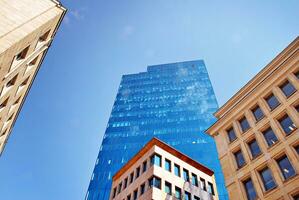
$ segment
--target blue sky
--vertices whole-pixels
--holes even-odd
[[[125,1],[109,0],[62,0],[63,4],[69,9],[68,13],[49,51],[23,107],[0,161],[0,190],[1,198],[7,200],[18,200],[22,199],[39,200],[79,200],[84,198],[93,168],[122,74],[134,73],[145,71],[148,65],[204,58],[219,104],[223,104],[294,39],[299,34],[299,0],[287,0],[217,1],[187,0],[129,0]]]

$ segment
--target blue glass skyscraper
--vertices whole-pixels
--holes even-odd
[[[175,148],[215,171],[218,191],[221,199],[227,199],[227,195],[215,144],[213,139],[203,132],[215,121],[213,114],[218,107],[211,83],[204,62],[201,60],[191,61],[150,66],[149,65],[146,72],[135,74],[123,75],[103,140],[92,176],[86,197],[89,200],[108,200],[112,182],[112,176],[136,153],[153,137],[156,137],[171,145]]]

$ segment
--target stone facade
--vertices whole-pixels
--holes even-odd
[[[214,114],[218,119],[216,123],[207,130],[208,134],[213,136],[217,145],[218,154],[222,167],[229,196],[231,200],[260,199],[272,200],[277,199],[299,199],[299,156],[298,152],[299,142],[299,115],[298,111],[299,103],[299,39],[298,37],[260,72]],[[251,188],[251,182],[255,191],[247,189]]]
[[[218,194],[215,181],[214,172],[171,147],[157,139],[155,137],[149,142],[127,163],[114,175],[110,199],[121,200],[135,200],[133,199],[145,200],[150,199],[155,200],[170,199],[168,200],[185,199],[190,199],[213,200],[218,200]]]
[[[60,3],[54,0],[1,0],[0,5],[0,89],[0,153],[2,153],[20,109],[34,79],[42,61],[65,14],[66,10]]]

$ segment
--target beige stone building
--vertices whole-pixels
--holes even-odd
[[[117,200],[166,200],[164,199],[173,200],[181,199],[190,200],[218,200],[218,195],[213,171],[204,166],[166,144],[155,138],[153,138],[129,161],[114,175],[110,199]]]
[[[1,0],[0,3],[0,92],[0,153],[2,153],[5,145],[10,134],[13,125],[20,110],[24,100],[48,49],[59,26],[65,14],[66,10],[58,1],[54,0]]]
[[[292,199],[299,200],[299,132],[298,130],[299,124],[299,39],[298,37],[276,57],[214,114],[218,119],[216,123],[207,130],[208,134],[212,135],[216,141],[219,158],[221,163],[225,179],[226,186],[231,200],[260,199],[272,200],[281,199],[287,200]]]

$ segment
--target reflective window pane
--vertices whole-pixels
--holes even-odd
[[[280,103],[277,99],[272,93],[271,95],[270,95],[266,98],[265,99],[270,109],[273,110],[280,105]]]
[[[285,115],[281,118],[278,120],[280,124],[286,135],[288,135],[293,132],[296,128],[296,126],[288,115],[287,114]]]
[[[235,132],[232,126],[231,128],[227,130],[228,137],[230,142],[231,142],[235,140],[236,140],[237,136],[236,138]]]
[[[264,132],[263,130],[263,135],[269,147],[270,147],[275,144],[278,140],[276,136],[271,128],[266,129]]]
[[[208,183],[208,192],[213,195],[215,195],[214,188],[213,184],[209,182]]]
[[[161,163],[161,156],[156,154],[155,153],[152,157],[151,155],[151,163],[152,165],[156,165],[161,167],[162,166]]]
[[[261,171],[260,172],[261,179],[262,179],[265,190],[267,191],[277,186],[276,185],[276,184],[274,180],[271,172],[269,168],[266,168]]]
[[[242,153],[241,150],[238,151],[234,153],[235,158],[238,168],[240,168],[245,165],[245,161]]]
[[[175,198],[176,198],[180,200],[182,195],[181,194],[181,189],[177,187],[175,187]]]
[[[197,186],[198,186],[198,180],[197,175],[196,175],[192,173],[192,185]]]
[[[172,193],[171,187],[172,189],[171,183],[170,183],[166,181],[165,182],[165,193],[169,194],[170,196]]]
[[[201,178],[200,179],[201,189],[205,191],[207,191],[206,186],[206,184],[205,179]]]
[[[184,200],[191,200],[191,194],[189,192],[185,191],[185,196]]]
[[[286,97],[290,97],[292,94],[296,92],[296,90],[292,84],[287,80],[287,81],[283,83],[280,87],[281,91],[282,90]]]
[[[183,170],[183,175],[184,181],[189,181],[189,174],[188,170],[184,169]]]
[[[180,166],[176,164],[174,166],[174,171],[175,175],[180,177]]]
[[[170,161],[166,159],[165,160],[165,170],[171,172],[171,161]]]
[[[258,106],[256,106],[256,107],[252,109],[252,112],[257,122],[258,121],[260,121],[263,117],[264,119],[264,114],[260,107]]]
[[[247,197],[248,200],[255,200],[257,197],[255,189],[253,183],[251,179],[247,179],[247,180],[243,182]]]
[[[256,140],[255,139],[251,141],[248,143],[248,147],[249,146],[251,153],[252,157],[254,158],[261,154],[261,151],[258,144]]]
[[[159,177],[153,176],[153,177],[149,179],[149,186],[151,187],[155,187],[159,189],[161,189],[161,179]]]
[[[277,162],[280,168],[281,172],[283,175],[285,179],[287,179],[295,175],[296,174],[294,169],[289,160],[287,156],[285,156],[281,157],[281,158],[277,160]]]
[[[243,117],[243,118],[239,120],[239,123],[241,127],[242,131],[242,132],[246,132],[250,127],[250,126],[246,118],[247,117]]]

